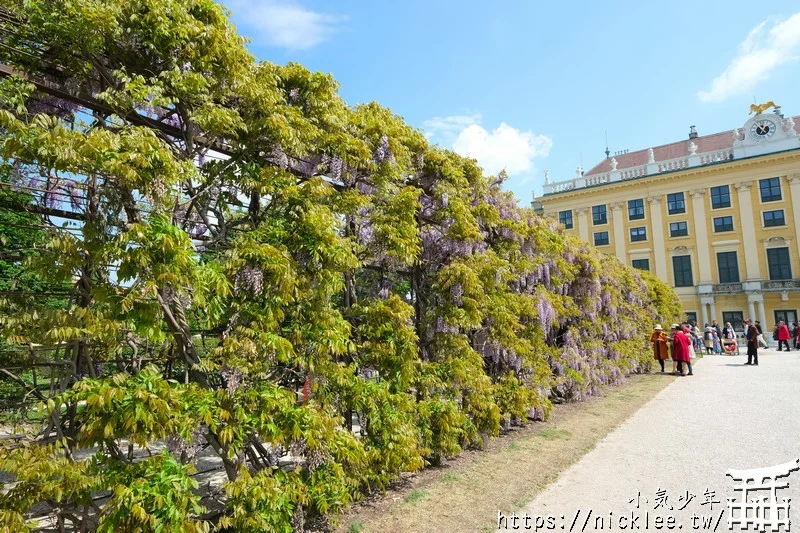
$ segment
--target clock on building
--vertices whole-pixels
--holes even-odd
[[[751,138],[757,141],[761,141],[769,138],[777,131],[777,127],[776,123],[768,119],[760,119],[751,124],[750,133]]]

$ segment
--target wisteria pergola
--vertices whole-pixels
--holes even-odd
[[[424,135],[378,104],[346,106],[331,76],[253,59],[220,6],[208,0],[12,0],[0,13],[0,266],[10,273],[0,283],[0,378],[10,384],[20,432],[8,436],[0,450],[0,468],[15,478],[0,497],[0,523],[13,529],[54,527],[62,530],[287,531],[327,527],[327,520],[359,494],[383,488],[401,474],[456,456],[464,446],[478,447],[506,427],[546,417],[554,401],[578,400],[651,365],[644,330],[655,320],[673,320],[679,313],[676,295],[661,282],[605,256],[523,207],[501,187],[506,175],[486,176],[476,162],[427,143]]]

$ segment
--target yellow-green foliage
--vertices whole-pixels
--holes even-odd
[[[651,366],[647,336],[654,321],[671,322],[680,312],[676,294],[657,278],[632,270],[521,206],[502,188],[506,175],[487,176],[475,161],[428,144],[423,134],[377,103],[350,107],[340,98],[335,80],[292,63],[284,66],[253,60],[220,5],[210,0],[66,0],[10,0],[6,5],[21,26],[5,32],[12,46],[0,48],[0,62],[103,102],[101,115],[43,94],[17,77],[0,80],[0,185],[60,190],[62,200],[17,199],[17,208],[35,230],[35,251],[8,270],[37,281],[0,299],[0,340],[14,350],[0,365],[46,363],[53,371],[52,392],[37,412],[46,414],[37,440],[25,439],[0,447],[0,467],[19,483],[0,496],[0,529],[21,530],[31,509],[54,509],[61,529],[116,531],[205,531],[215,527],[241,531],[291,531],[322,523],[364,492],[383,489],[400,475],[455,456],[466,447],[479,447],[509,425],[547,417],[553,402],[581,399]],[[199,453],[218,456],[228,479],[217,491],[218,522],[203,519],[207,502],[193,477]],[[81,221],[79,233],[50,224],[39,212],[63,215],[65,210]],[[24,51],[33,43],[48,54],[45,62]],[[56,302],[39,297],[66,288],[69,293]],[[211,157],[218,148],[227,158]]]

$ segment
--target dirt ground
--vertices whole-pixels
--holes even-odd
[[[557,478],[558,474],[589,451],[604,437],[676,378],[667,374],[647,374],[632,377],[620,386],[606,389],[602,395],[583,402],[555,406],[550,420],[515,430],[492,441],[484,451],[465,451],[457,458],[441,466],[406,475],[385,494],[370,498],[353,506],[341,517],[337,531],[341,533],[399,533],[480,532],[496,530],[498,510],[507,515],[530,502],[534,496]]]

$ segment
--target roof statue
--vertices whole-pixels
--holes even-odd
[[[772,101],[769,101],[760,105],[756,104],[750,104],[750,110],[749,115],[754,113],[757,115],[761,114],[765,111],[771,107],[776,109],[780,107]]]
[[[617,158],[611,158],[610,162],[612,171],[616,171],[617,169],[618,163],[616,159]]]
[[[688,147],[688,152],[689,150],[690,155],[695,155],[697,151],[698,147],[697,146],[694,142],[691,142]]]
[[[652,148],[648,148],[647,154],[648,156],[648,164],[656,163],[655,162],[654,152]]]
[[[797,134],[796,130],[795,129],[795,123],[792,117],[788,117],[784,122],[784,125],[788,134],[791,136],[796,136]]]
[[[545,184],[550,184],[550,182],[549,171],[547,170],[544,171]]]

